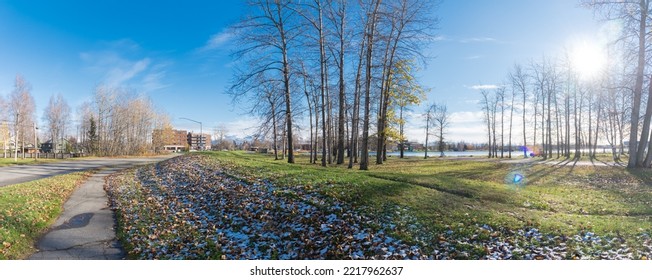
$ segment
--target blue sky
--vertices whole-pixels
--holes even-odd
[[[61,93],[73,108],[90,99],[94,87],[101,83],[120,86],[147,93],[158,107],[169,113],[176,127],[198,131],[195,124],[178,118],[184,117],[202,121],[206,132],[223,123],[231,134],[242,136],[256,121],[231,105],[229,96],[223,94],[231,77],[229,50],[230,37],[223,34],[225,29],[245,12],[241,1],[0,1],[0,95],[6,96],[12,91],[15,74],[22,74],[31,84],[39,118],[51,95]],[[428,96],[428,102],[446,102],[453,117],[449,138],[453,140],[482,141],[484,136],[479,111],[477,85],[500,85],[515,62],[526,63],[543,55],[554,55],[578,40],[596,41],[601,31],[600,24],[594,19],[590,10],[578,7],[577,2],[569,0],[511,1],[448,1],[443,2],[435,13],[440,19],[437,40],[425,51],[431,58],[419,75],[424,86],[432,89]],[[414,119],[408,126],[408,137],[419,140],[422,136],[421,121]],[[415,115],[423,109],[414,107]]]

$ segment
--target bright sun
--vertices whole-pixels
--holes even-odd
[[[572,57],[572,64],[579,77],[583,79],[590,79],[598,76],[603,68],[606,60],[602,49],[598,45],[587,42],[583,42],[576,45],[573,50]]]

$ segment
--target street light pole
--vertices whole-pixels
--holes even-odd
[[[37,161],[38,155],[38,149],[37,138],[37,134],[38,126],[37,128],[35,121],[34,124],[34,146],[35,150],[34,157],[35,161]]]
[[[16,116],[14,132],[14,162],[17,162],[17,158],[18,140],[18,131],[19,115],[21,114],[17,113]]]
[[[200,126],[200,130],[199,145],[199,149],[202,150],[203,150],[203,135],[202,126],[202,122],[194,120],[187,118],[181,117],[180,119],[188,120],[199,124]]]

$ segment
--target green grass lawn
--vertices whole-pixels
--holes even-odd
[[[351,238],[367,232],[392,237],[419,248],[422,255],[435,259],[620,259],[643,259],[652,257],[650,236],[652,227],[652,170],[629,170],[622,167],[538,164],[536,160],[523,163],[511,163],[483,158],[415,158],[401,159],[394,157],[381,165],[371,164],[369,172],[346,168],[347,164],[324,167],[308,163],[308,156],[298,156],[294,165],[267,155],[244,152],[207,152],[191,154],[152,166],[141,167],[110,177],[108,189],[118,217],[118,235],[132,258],[211,258],[228,256],[232,258],[276,258],[267,246],[271,244],[294,244],[306,239],[294,239],[298,233],[324,241],[319,249],[337,253],[331,258],[354,258],[356,253],[339,248],[334,239],[358,247]],[[347,220],[346,226],[332,232],[327,227],[331,218],[338,219],[352,216],[363,217],[359,222]],[[300,258],[329,258],[326,253],[314,255],[313,247],[292,246]],[[378,258],[380,248],[371,243],[360,248],[366,258]],[[275,214],[274,219],[250,233],[248,226],[268,217]],[[264,252],[242,255],[232,250],[245,246]],[[300,218],[308,221],[286,232],[284,226]],[[286,205],[306,210],[307,203],[316,207],[309,213],[298,214]],[[182,239],[179,224],[194,224]],[[265,201],[251,202],[257,197],[265,197]],[[246,227],[238,223],[247,219]],[[170,228],[179,232],[170,235]],[[244,198],[248,203],[238,204]]]
[[[603,235],[617,234],[632,238],[644,231],[649,232],[652,226],[652,170],[630,170],[619,167],[565,166],[510,164],[487,161],[444,159],[406,159],[390,158],[384,165],[372,165],[369,171],[350,170],[343,166],[322,167],[308,163],[308,157],[297,157],[297,164],[291,165],[264,155],[239,152],[209,153],[216,161],[237,166],[234,170],[244,176],[268,178],[279,184],[288,185],[313,185],[325,193],[354,203],[380,207],[388,202],[406,207],[429,231],[436,232],[452,225],[467,224],[485,224],[495,227],[521,228],[527,226],[534,226],[544,231],[571,235],[586,229]],[[513,184],[510,174],[519,173],[525,177],[520,184]]]
[[[32,158],[29,158],[23,159],[20,157],[15,161],[14,162],[14,158],[0,158],[0,167],[4,166],[21,165],[39,164],[52,162],[63,161],[60,159],[40,159],[36,160]]]
[[[80,172],[52,177],[31,182],[0,187],[0,259],[22,259],[34,252],[34,244],[45,232],[61,213],[63,205],[74,189],[85,181],[93,172]]]

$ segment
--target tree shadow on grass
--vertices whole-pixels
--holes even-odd
[[[634,176],[638,179],[645,185],[651,188],[652,190],[652,170],[647,168],[627,168],[626,171],[630,174]]]
[[[557,173],[564,168],[569,168],[567,172],[563,173],[563,176],[557,178],[560,179],[564,179],[574,172],[573,171],[576,166],[579,159],[566,159],[557,163],[553,164],[539,163],[543,168],[532,173],[528,174],[528,183],[537,183],[541,181],[545,178],[547,178],[552,174]]]

